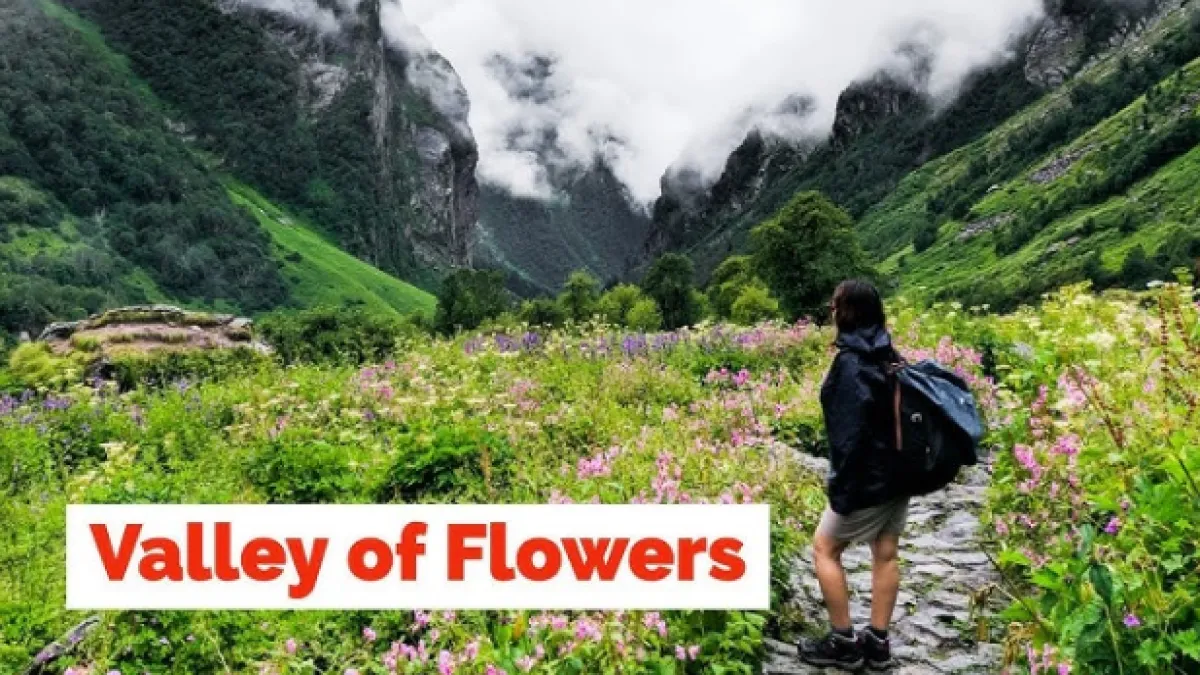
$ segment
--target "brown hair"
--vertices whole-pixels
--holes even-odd
[[[886,325],[886,317],[880,293],[874,285],[864,280],[853,279],[844,281],[836,288],[831,303],[831,311],[839,333],[850,333],[862,328]]]

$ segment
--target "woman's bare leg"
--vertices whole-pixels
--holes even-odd
[[[897,600],[900,581],[900,570],[898,553],[900,536],[893,534],[882,534],[870,545],[873,557],[872,578],[872,597],[871,626],[879,631],[886,631],[889,627]]]
[[[846,546],[825,535],[818,533],[814,539],[814,556],[815,570],[834,630],[847,631],[853,629],[849,611],[849,602],[846,575],[840,558]]]

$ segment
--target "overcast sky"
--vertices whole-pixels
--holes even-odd
[[[637,199],[647,203],[658,195],[660,177],[670,165],[683,163],[713,175],[747,131],[746,109],[770,110],[789,95],[806,94],[816,99],[816,113],[790,127],[796,132],[825,134],[831,127],[837,95],[850,83],[893,61],[898,45],[916,38],[937,50],[931,85],[939,94],[949,95],[967,70],[1001,56],[1008,37],[1041,11],[1038,0],[405,0],[402,10],[436,50],[449,59],[461,77],[471,98],[470,122],[481,149],[480,178],[523,195],[545,195],[544,165],[531,151],[539,130],[556,128],[564,161],[585,163],[601,152]],[[537,54],[555,58],[550,83],[554,95],[532,101],[513,96],[513,76],[493,66],[496,54],[517,62]]]

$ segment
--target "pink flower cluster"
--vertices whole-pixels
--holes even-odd
[[[1030,675],[1068,675],[1073,671],[1068,661],[1058,659],[1057,650],[1051,645],[1046,643],[1040,653],[1031,645],[1027,646],[1027,656],[1030,666]]]
[[[576,473],[578,479],[582,480],[594,477],[603,477],[610,476],[612,472],[612,461],[624,451],[618,446],[614,446],[589,458],[579,458]]]

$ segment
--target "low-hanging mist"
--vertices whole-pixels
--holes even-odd
[[[953,0],[671,0],[613,0],[605,2],[560,2],[556,0],[404,0],[403,14],[458,71],[471,98],[470,122],[481,147],[480,178],[519,195],[545,197],[553,193],[548,177],[561,165],[586,165],[602,156],[638,202],[647,203],[658,195],[660,178],[669,166],[688,166],[710,180],[718,174],[727,156],[753,125],[793,137],[825,135],[832,125],[838,94],[851,82],[904,59],[897,52],[916,43],[930,56],[927,86],[934,96],[951,97],[958,83],[972,69],[1003,56],[1012,35],[1042,12],[1042,0],[997,0],[986,4]],[[800,94],[811,99],[802,117],[779,113],[780,104]]]

